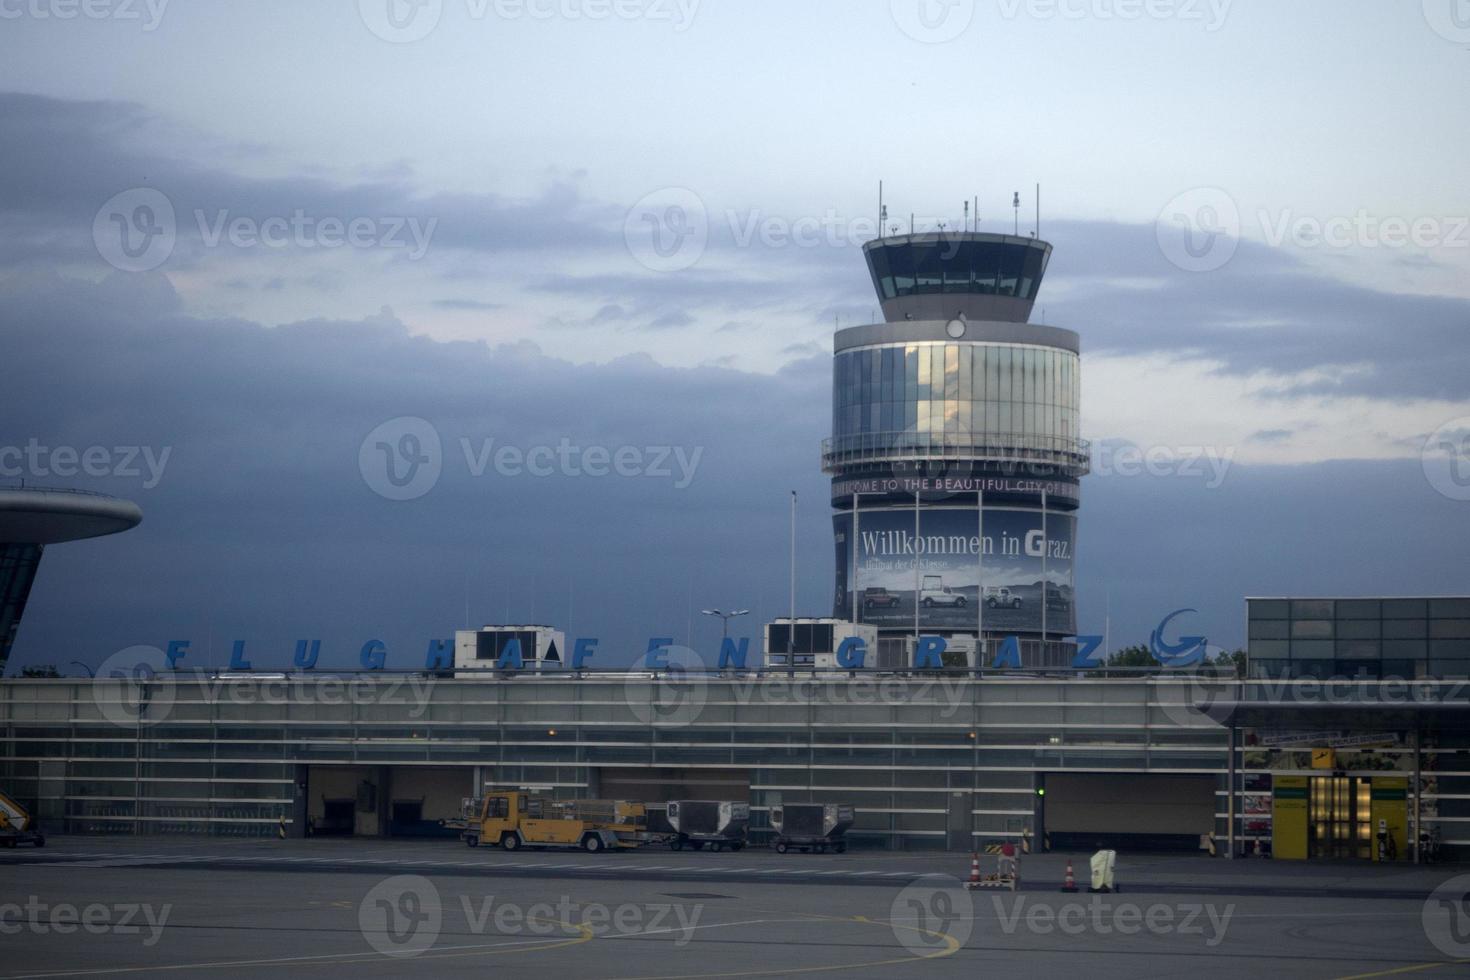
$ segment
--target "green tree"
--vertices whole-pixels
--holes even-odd
[[[1246,652],[1243,648],[1219,654],[1212,662],[1222,668],[1233,668],[1234,674],[1238,677],[1244,677],[1246,673]]]
[[[1138,644],[1117,650],[1108,656],[1105,665],[1109,667],[1156,667],[1161,666],[1146,645]]]
[[[23,678],[59,678],[61,675],[56,666],[49,664],[42,665],[28,665],[22,668],[20,675]]]
[[[1157,667],[1161,666],[1149,647],[1143,644],[1136,644],[1118,650],[1109,655],[1104,663],[1106,667]],[[1234,651],[1222,652],[1204,663],[1219,672],[1232,672],[1238,676],[1244,676],[1245,672],[1246,653],[1242,648]]]

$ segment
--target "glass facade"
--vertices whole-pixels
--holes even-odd
[[[1258,598],[1247,600],[1248,644],[1251,675],[1264,678],[1319,678],[1342,677],[1397,678],[1470,678],[1470,597],[1423,597],[1419,598]]]
[[[1014,344],[917,342],[840,351],[834,358],[833,445],[882,439],[909,440],[927,446],[955,448],[1017,445],[1062,451],[1075,449],[1079,438],[1080,386],[1078,355],[1052,347]]]
[[[1008,296],[1034,300],[1044,274],[1050,253],[1049,245],[1039,242],[1033,243],[936,238],[931,241],[907,241],[892,245],[876,245],[865,250],[873,279],[883,299],[927,293],[959,293]]]

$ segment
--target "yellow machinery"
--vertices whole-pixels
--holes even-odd
[[[526,847],[582,848],[592,853],[610,848],[639,846],[646,838],[646,810],[642,803],[602,800],[558,801],[520,791],[496,791],[487,792],[482,798],[465,799],[461,819],[446,822],[446,826],[461,828],[461,838],[472,848],[483,842],[510,850]]]
[[[37,847],[44,847],[45,839],[36,820],[18,803],[3,793],[0,793],[0,843],[7,847],[14,847],[20,843],[30,843]]]

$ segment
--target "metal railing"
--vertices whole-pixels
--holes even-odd
[[[1038,463],[1061,466],[1072,475],[1085,475],[1090,469],[1090,443],[1085,439],[986,433],[929,433],[908,431],[862,433],[828,438],[822,442],[823,470],[829,472],[839,466],[874,461],[899,460],[936,460],[951,459]]]
[[[16,484],[0,483],[0,490],[25,491],[52,494],[66,494],[110,499],[110,495],[97,491],[68,487],[60,487],[30,484],[21,479]]]

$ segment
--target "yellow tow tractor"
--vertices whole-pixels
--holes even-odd
[[[604,800],[559,801],[521,791],[495,791],[486,792],[483,797],[465,799],[460,819],[445,821],[445,826],[461,829],[460,837],[471,847],[484,843],[511,851],[523,848],[580,848],[590,852],[623,847],[636,847],[647,839],[645,806],[641,803]]]
[[[30,843],[37,847],[44,847],[45,838],[36,819],[18,803],[0,791],[0,845],[13,848],[20,843]]]

